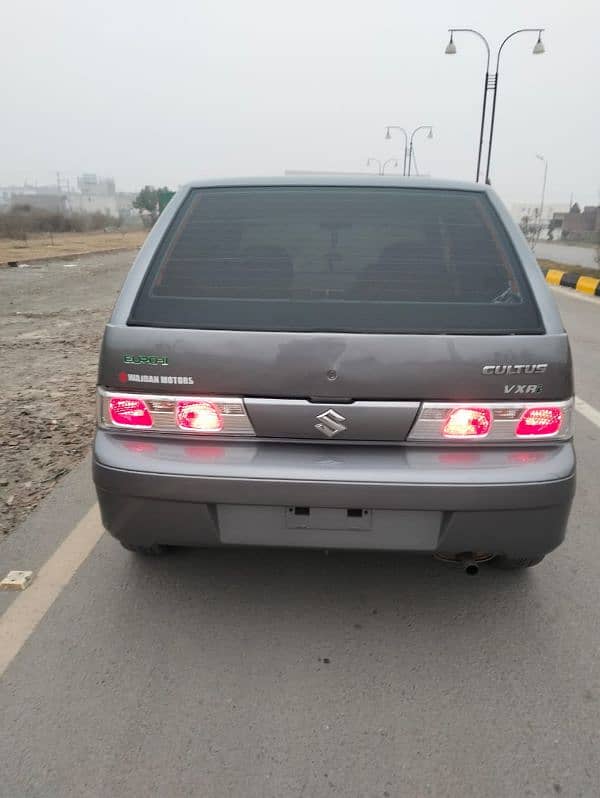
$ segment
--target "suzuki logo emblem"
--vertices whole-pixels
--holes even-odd
[[[343,424],[347,420],[343,416],[332,409],[330,409],[317,416],[317,423],[313,426],[328,437],[331,438],[341,432],[345,431],[348,428]]]

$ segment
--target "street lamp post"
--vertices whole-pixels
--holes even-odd
[[[539,215],[539,220],[538,229],[535,241],[536,245],[539,240],[543,223],[543,216],[545,197],[547,177],[548,167],[548,163],[545,157],[539,154],[535,154],[537,159],[544,163],[544,171],[541,197]]]
[[[386,131],[385,138],[389,140],[392,138],[390,130],[398,130],[403,133],[405,141],[404,155],[403,176],[410,176],[411,170],[411,165],[413,154],[413,140],[415,135],[419,130],[426,129],[429,131],[427,136],[429,139],[433,138],[433,129],[431,125],[421,125],[414,129],[409,137],[406,131],[403,127],[393,125],[386,127]]]
[[[407,175],[410,176],[411,172],[411,165],[413,157],[413,140],[416,133],[420,130],[424,129],[428,129],[427,139],[433,138],[433,130],[432,126],[428,125],[421,125],[413,130],[410,139],[409,151],[408,158],[408,170]]]
[[[476,29],[454,28],[449,30],[451,36],[444,52],[449,55],[454,55],[457,51],[453,37],[455,33],[464,32],[471,33],[479,37],[484,43],[487,56],[480,130],[479,144],[476,175],[476,182],[479,182],[485,123],[488,91],[492,91],[492,110],[489,136],[485,180],[486,184],[490,184],[490,168],[495,118],[500,57],[502,51],[505,45],[510,39],[518,34],[532,32],[538,34],[538,38],[532,52],[536,55],[544,53],[545,49],[541,39],[543,28],[525,28],[516,30],[509,34],[502,42],[497,52],[495,73],[490,74],[490,58],[491,54],[488,40]]]
[[[390,158],[383,162],[379,159],[375,158],[368,158],[367,163],[367,167],[373,162],[378,164],[378,174],[381,176],[385,174],[385,169],[388,164],[393,163],[396,168],[398,165],[398,158]]]
[[[403,134],[405,143],[404,146],[403,173],[403,176],[406,176],[407,157],[408,147],[408,136],[406,131],[403,127],[397,126],[388,126],[386,129],[386,133],[385,138],[389,140],[391,136],[390,130],[399,130]]]
[[[486,49],[487,58],[486,61],[486,70],[484,80],[484,85],[480,132],[477,162],[476,177],[476,182],[479,182],[480,169],[482,153],[484,132],[487,97],[489,77],[490,55],[490,47],[485,37],[480,33],[473,29],[450,29],[450,38],[444,54],[452,55],[456,54],[457,50],[453,38],[455,32],[469,32],[474,34],[482,40]]]

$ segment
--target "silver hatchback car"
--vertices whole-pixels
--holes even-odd
[[[558,311],[524,238],[493,191],[479,184],[415,179],[307,177],[193,182],[177,193],[150,234],[127,277],[104,336],[98,377],[98,418],[93,470],[104,525],[128,550],[156,554],[166,546],[250,545],[393,550],[428,553],[462,562],[471,574],[484,559],[506,568],[532,566],[562,542],[576,483],[571,424],[573,393],[570,347]]]

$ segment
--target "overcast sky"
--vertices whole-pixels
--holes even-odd
[[[0,60],[1,120],[0,184],[56,181],[56,170],[72,180],[83,171],[114,177],[121,190],[133,190],[146,183],[175,185],[203,176],[282,174],[284,169],[364,170],[367,157],[402,156],[403,140],[384,141],[384,126],[393,123],[410,128],[425,122],[434,125],[434,140],[416,139],[418,169],[433,176],[474,179],[484,68],[484,45],[468,34],[456,35],[457,56],[444,56],[448,27],[474,27],[485,33],[493,47],[516,27],[544,27],[545,55],[532,56],[535,34],[516,36],[502,52],[491,181],[506,201],[535,200],[539,196],[543,167],[534,154],[543,153],[549,161],[547,201],[568,202],[571,192],[580,203],[600,203],[600,3],[596,0],[501,0],[404,2],[400,0],[159,0],[23,0],[2,3]]]

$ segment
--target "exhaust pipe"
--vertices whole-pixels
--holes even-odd
[[[496,555],[482,552],[468,552],[457,553],[435,552],[433,556],[437,559],[447,563],[451,563],[462,566],[466,574],[470,576],[478,576],[480,569],[480,565],[492,559]]]
[[[462,563],[465,573],[470,576],[477,576],[479,573],[479,566],[477,562],[473,560],[469,559],[465,559]]]

